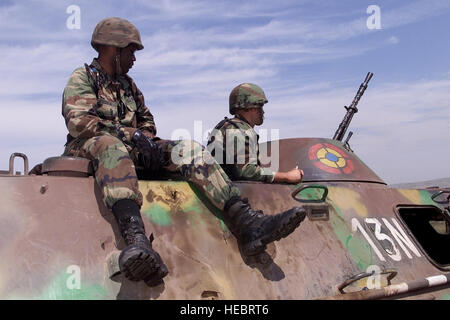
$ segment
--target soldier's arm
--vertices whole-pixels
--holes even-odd
[[[244,133],[243,130],[229,128],[228,134],[227,139],[233,136],[235,154],[233,170],[233,179],[240,180],[259,181],[267,183],[272,183],[274,180],[274,175],[275,173],[268,168],[264,168],[260,166],[257,156],[257,151],[258,145],[256,140],[256,136],[248,133]]]
[[[145,133],[146,131],[150,133],[152,137],[156,136],[157,131],[153,116],[149,110],[145,103],[144,97],[141,91],[137,87],[133,80],[132,82],[132,88],[137,107],[136,117],[137,123],[137,128],[141,130]]]
[[[125,131],[123,127],[114,123],[110,120],[103,119],[98,116],[94,108],[97,102],[96,95],[93,86],[90,82],[84,68],[83,67],[75,70],[72,74],[66,86],[63,94],[62,111],[70,135],[75,138],[89,138],[104,134],[110,134],[120,138],[124,141],[131,142],[131,137],[129,133]]]
[[[234,173],[238,176],[240,180],[245,180],[260,181],[268,183],[286,183],[295,184],[301,182],[304,174],[303,170],[296,168],[286,172],[276,171],[278,172],[273,172],[268,168],[264,168],[257,164],[253,164],[251,160],[246,160],[246,164],[242,165],[235,165]]]
[[[233,172],[236,180],[240,180],[259,181],[267,183],[271,183],[274,182],[274,172],[267,168],[264,168],[256,164],[246,163],[248,164],[240,165],[238,164],[234,166]]]

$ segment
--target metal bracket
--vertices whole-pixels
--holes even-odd
[[[305,208],[306,212],[307,215],[310,221],[328,221],[329,219],[329,206],[327,203],[323,203],[317,204],[319,203],[316,203],[312,204],[305,204],[301,207]]]
[[[347,136],[346,140],[345,140],[343,145],[346,150],[350,152],[354,153],[349,144],[349,141],[353,134],[353,133],[351,130]]]
[[[297,201],[301,202],[303,207],[306,211],[309,220],[314,221],[329,221],[329,205],[325,201],[328,194],[328,189],[326,186],[318,185],[304,185],[297,188],[292,192],[291,196]],[[322,197],[319,199],[300,199],[296,197],[299,193],[306,189],[323,189],[324,191]]]

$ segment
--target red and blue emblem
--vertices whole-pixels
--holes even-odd
[[[314,145],[309,149],[308,156],[315,166],[320,169],[329,173],[338,174],[349,174],[353,172],[354,168],[353,162],[349,158],[346,152],[333,145],[326,143],[319,143]]]

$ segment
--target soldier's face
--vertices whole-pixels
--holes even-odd
[[[263,123],[264,119],[264,111],[262,105],[259,107],[252,108],[248,110],[250,118],[249,120],[255,125],[260,125]]]
[[[135,44],[130,44],[130,45],[122,49],[120,53],[120,61],[122,73],[125,74],[131,69],[133,65],[136,60],[135,56],[135,52],[137,49]]]
[[[254,111],[254,119],[255,125],[261,125],[263,123],[264,119],[264,112],[263,105],[262,105],[258,108],[252,109],[256,111]]]

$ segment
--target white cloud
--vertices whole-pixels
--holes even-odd
[[[137,53],[137,62],[131,72],[156,118],[160,135],[168,139],[175,128],[193,129],[193,120],[203,120],[205,130],[212,127],[227,114],[229,91],[239,83],[246,81],[260,84],[267,92],[270,102],[267,107],[265,128],[282,128],[281,137],[332,136],[345,112],[343,106],[351,102],[357,88],[337,86],[333,79],[319,82],[311,65],[332,70],[342,63],[350,64],[345,58],[360,56],[376,49],[392,48],[391,43],[401,47],[395,28],[415,23],[443,13],[450,5],[448,1],[417,1],[396,7],[380,4],[383,30],[373,32],[367,29],[365,8],[336,12],[321,11],[310,14],[308,7],[317,3],[313,1],[288,1],[280,3],[266,1],[248,2],[221,2],[211,5],[209,1],[134,1],[121,11],[109,2],[90,2],[83,0],[78,2],[82,10],[82,30],[70,31],[65,28],[66,8],[72,2],[28,1],[0,7],[0,45],[2,78],[0,88],[0,110],[3,120],[0,132],[4,138],[0,143],[0,169],[6,169],[9,153],[16,151],[28,153],[33,164],[62,152],[66,131],[60,109],[61,93],[72,70],[93,58],[94,52],[89,44],[91,32],[96,23],[106,16],[123,15],[140,26],[145,49]],[[392,83],[368,89],[360,104],[360,112],[355,116],[352,127],[355,134],[350,142],[357,154],[388,182],[401,182],[411,180],[425,180],[450,175],[449,169],[441,163],[450,153],[441,145],[450,145],[447,136],[450,105],[449,81],[430,80],[401,84]],[[421,169],[422,163],[427,163],[427,170]],[[103,10],[89,10],[96,5]],[[440,154],[440,159],[429,154]]]
[[[358,112],[354,117],[349,130],[355,132],[350,142],[356,154],[388,183],[416,181],[450,176],[450,169],[443,159],[450,157],[450,149],[445,147],[450,145],[450,122],[450,80],[441,81],[424,81],[406,84],[387,84],[380,87],[370,87],[361,99]],[[302,94],[297,97],[291,96],[287,99],[271,101],[266,108],[267,119],[264,128],[282,128],[279,135],[283,138],[292,137],[332,137],[345,113],[344,105],[348,105],[352,100],[357,88],[344,88],[331,90],[324,93]],[[288,114],[293,121],[287,121],[283,116],[272,120],[273,114]]]
[[[397,44],[399,43],[399,39],[395,36],[391,36],[388,40],[389,43],[392,44]]]
[[[420,0],[411,2],[404,6],[388,11],[384,10],[384,6],[381,6],[382,24],[383,29],[386,28],[388,29],[400,26],[411,24],[435,16],[437,16],[446,12],[446,9],[450,8],[450,2],[446,0],[429,0],[423,1]]]
[[[2,83],[0,90],[0,95],[20,95],[50,93],[61,93],[67,81],[68,77],[75,68],[80,66],[84,61],[90,63],[92,58],[89,53],[89,48],[74,45],[70,46],[65,44],[49,43],[31,47],[23,46],[10,46],[0,45],[0,51],[3,53],[0,62],[0,68],[2,71]],[[0,108],[4,106],[4,102],[0,102]]]
[[[0,129],[0,136],[4,137],[0,140],[0,170],[8,170],[9,156],[14,152],[18,152],[25,153],[28,157],[30,164],[30,168],[46,159],[48,157],[61,155],[63,151],[67,132],[61,112],[61,101],[53,99],[43,99],[25,100],[17,99],[5,100],[1,101],[0,108],[3,120]]]
[[[450,158],[450,139],[447,134],[450,130],[450,80],[424,81],[406,84],[386,84],[380,87],[370,87],[360,101],[359,111],[355,116],[349,129],[355,133],[350,142],[356,154],[382,178],[389,183],[416,181],[450,176],[450,170],[445,159]],[[267,92],[270,102],[265,108],[266,120],[262,128],[269,129],[280,128],[280,138],[303,137],[332,137],[345,113],[344,105],[348,105],[353,98],[357,88],[349,87],[332,90],[330,83],[312,83],[287,96],[283,93]],[[65,140],[66,131],[60,111],[60,101],[51,100],[35,101],[32,105],[27,101],[4,101],[8,106],[14,103],[15,107],[4,111],[4,119],[14,119],[3,124],[0,128],[0,135],[9,138],[8,142],[2,141],[0,148],[2,156],[0,160],[0,169],[7,168],[9,154],[16,151],[27,153],[32,164],[62,153]],[[180,128],[188,130],[194,138],[194,121],[202,120],[203,132],[211,128],[228,113],[227,97],[233,86],[224,86],[214,94],[204,97],[200,94],[201,88],[196,94],[194,85],[188,95],[197,97],[170,105],[168,101],[176,100],[175,96],[169,97],[164,105],[152,106],[151,100],[167,94],[167,90],[149,93],[146,98],[154,115],[160,136],[167,139],[171,137],[173,130]]]

